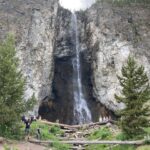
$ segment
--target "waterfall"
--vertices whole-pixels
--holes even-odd
[[[75,124],[79,124],[90,123],[92,120],[91,113],[89,109],[84,95],[83,90],[81,79],[81,72],[80,55],[80,51],[79,40],[78,33],[77,18],[75,13],[72,13],[72,32],[73,42],[75,49],[75,56],[72,61],[73,65],[73,72],[74,70],[73,77],[73,86],[74,106],[74,122]]]

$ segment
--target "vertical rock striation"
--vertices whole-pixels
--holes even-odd
[[[103,2],[103,3],[98,2],[90,8],[84,12],[79,12],[78,16],[80,23],[80,41],[82,44],[82,50],[86,52],[86,57],[92,64],[93,76],[92,76],[94,88],[93,87],[93,92],[97,100],[103,104],[109,109],[115,111],[124,107],[124,105],[116,102],[114,98],[114,93],[119,92],[120,88],[117,78],[117,74],[120,74],[121,68],[123,64],[126,60],[129,54],[134,55],[140,65],[141,64],[145,66],[148,75],[150,75],[150,65],[149,67],[150,59],[150,25],[149,21],[150,15],[150,6],[139,5],[137,4],[129,6],[128,5],[120,6],[115,5]]]
[[[53,94],[54,104],[52,108],[44,107],[41,110],[44,115],[44,118],[54,121],[58,119],[62,122],[70,124],[73,122],[73,86],[72,82],[73,74],[73,70],[72,59],[75,55],[74,44],[70,28],[71,28],[71,12],[60,7],[57,0],[0,0],[0,39],[4,39],[8,32],[12,32],[16,37],[16,41],[17,55],[20,60],[20,67],[27,81],[25,93],[26,99],[32,96],[33,92],[39,101],[48,96],[46,99],[51,99]],[[87,10],[78,12],[77,16],[79,35],[79,41],[81,50],[80,54],[81,64],[81,73],[83,92],[87,101],[92,114],[93,121],[97,121],[99,115],[108,116],[108,110],[98,102],[100,102],[105,105],[109,110],[115,111],[125,106],[116,102],[114,98],[114,93],[119,92],[120,88],[116,75],[120,73],[121,67],[126,60],[129,54],[134,55],[139,63],[144,65],[149,76],[150,76],[150,25],[149,21],[150,15],[150,6],[138,5],[124,5],[123,7],[103,2],[103,3],[98,2]],[[47,103],[52,106],[51,102]],[[34,110],[37,112],[38,108]]]
[[[17,42],[16,40],[17,55],[20,61],[20,67],[23,73],[26,78],[26,86],[25,97],[30,98],[34,92],[37,99],[40,100],[51,93],[51,88],[53,73],[53,48],[55,40],[55,27],[57,15],[58,5],[58,1],[56,0],[17,0],[0,0],[0,21],[1,19],[0,26],[0,38],[4,38],[8,32],[12,32],[16,36]]]

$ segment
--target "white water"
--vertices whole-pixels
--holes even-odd
[[[80,50],[78,34],[77,18],[75,13],[72,13],[72,31],[74,39],[73,39],[76,52],[75,54],[75,58],[73,58],[73,68],[74,72],[73,81],[74,92],[73,90],[74,98],[74,122],[75,124],[79,124],[90,123],[92,119],[90,110],[89,109],[83,93],[81,78],[81,73],[80,56]]]

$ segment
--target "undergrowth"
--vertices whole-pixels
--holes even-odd
[[[20,124],[13,124],[15,125],[10,128],[6,127],[3,125],[0,126],[0,136],[4,137],[5,138],[15,140],[20,140],[24,139],[24,134],[21,129],[22,127],[22,125]]]
[[[37,134],[37,129],[39,129],[41,133],[41,135],[40,139],[43,140],[51,140],[49,139],[54,140],[58,137],[56,136],[62,136],[64,132],[57,126],[56,125],[54,126],[50,126],[42,123],[38,121],[34,122],[31,124],[31,129],[30,134],[31,136],[36,138]]]
[[[41,133],[41,138],[39,139],[44,140],[50,140],[54,141],[54,143],[49,145],[49,147],[53,147],[54,150],[68,150],[70,149],[70,145],[66,144],[64,144],[60,143],[58,137],[59,137],[63,136],[64,132],[60,129],[61,128],[55,125],[51,126],[50,126],[42,123],[38,121],[34,122],[33,123],[31,126],[31,136],[36,137],[37,131],[37,129],[40,129]]]
[[[108,140],[110,140],[112,138],[112,134],[109,128],[105,127],[101,128],[100,128],[92,133],[92,134],[87,137],[89,140],[94,140],[96,139],[101,140],[105,140],[103,139]]]
[[[105,127],[101,128],[100,128],[92,133],[92,134],[87,137],[88,140],[125,140],[126,138],[126,136],[124,134],[120,133],[116,135],[113,133],[112,132],[109,128]],[[131,145],[110,145],[104,144],[100,145],[96,144],[98,145],[94,144],[96,145],[90,145],[86,147],[86,150],[109,150],[107,149],[116,150],[135,150],[135,147]]]

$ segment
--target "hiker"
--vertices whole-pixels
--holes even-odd
[[[32,120],[28,119],[24,122],[25,124],[25,133],[28,137],[29,140],[29,138],[30,126],[32,122],[30,121]]]
[[[25,135],[27,135],[28,140],[29,138],[30,126],[32,122],[33,119],[31,119],[33,118],[29,119],[24,116],[22,116],[21,120],[24,122],[25,126]]]

